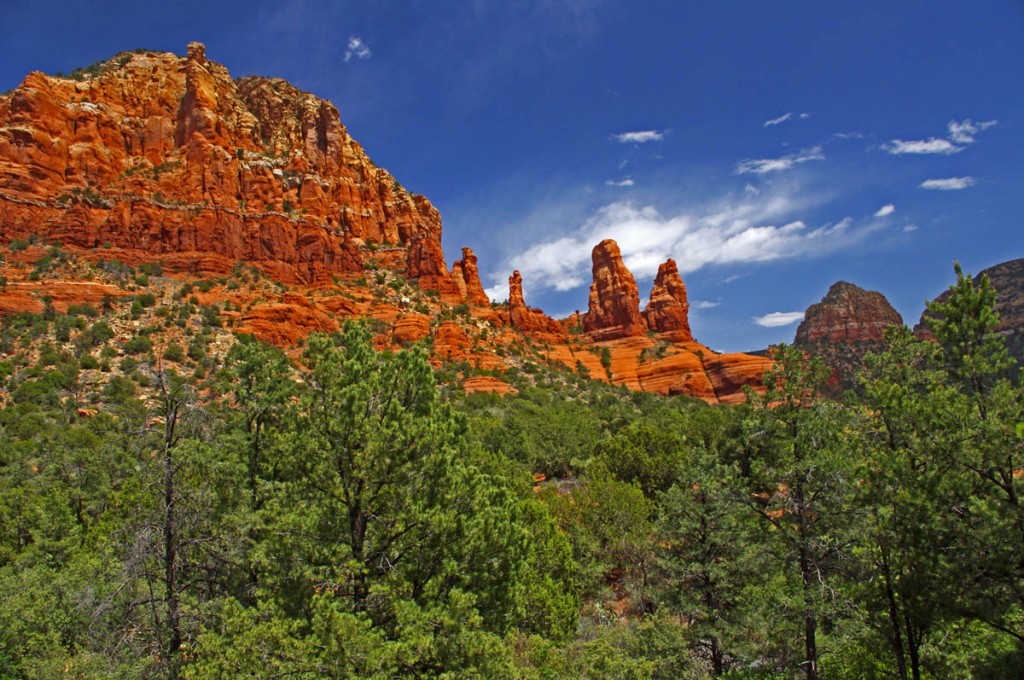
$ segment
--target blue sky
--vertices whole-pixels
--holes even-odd
[[[191,39],[206,43],[208,57],[226,65],[234,75],[276,75],[335,103],[352,135],[410,190],[427,196],[441,210],[449,265],[464,244],[477,251],[485,286],[504,299],[511,269],[522,269],[527,302],[558,316],[586,307],[591,247],[604,237],[616,237],[646,299],[658,263],[670,255],[678,261],[691,298],[691,324],[699,340],[720,351],[753,349],[794,338],[794,317],[841,279],[883,292],[910,323],[951,281],[954,258],[972,272],[1024,254],[1024,3],[1019,0],[840,2],[547,0],[534,2],[428,1],[331,2],[303,0],[268,2],[59,2],[8,0],[0,33],[0,91],[15,86],[29,70],[66,71],[139,46],[182,53]]]

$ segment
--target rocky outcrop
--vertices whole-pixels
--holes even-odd
[[[593,281],[591,285],[587,313],[581,317],[582,330],[594,341],[603,341],[646,334],[646,327],[639,309],[639,293],[635,279],[624,263],[618,245],[614,240],[606,239],[598,244],[592,251],[592,265]]]
[[[565,334],[564,330],[558,322],[544,314],[540,309],[528,307],[525,302],[522,290],[522,278],[520,272],[516,270],[509,279],[509,318],[511,326],[522,333],[546,340],[564,338]]]
[[[375,166],[341,123],[336,107],[279,79],[249,77],[233,80],[224,67],[208,59],[201,43],[191,43],[185,57],[156,52],[122,53],[102,65],[99,73],[79,80],[33,73],[0,100],[0,241],[37,235],[89,250],[103,246],[121,249],[128,260],[160,259],[170,267],[203,259],[205,267],[226,272],[240,259],[254,264],[274,278],[293,284],[330,280],[332,275],[363,271],[363,245],[398,245],[408,249],[406,276],[450,297],[459,295],[443,260],[440,216],[425,198],[407,193],[389,172]]]
[[[462,260],[457,260],[453,265],[451,277],[458,289],[461,297],[471,303],[479,305],[490,305],[490,300],[482,286],[477,265],[478,259],[470,247],[462,247]]]
[[[463,389],[468,393],[475,393],[482,392],[495,393],[503,396],[507,394],[514,394],[518,393],[518,389],[496,378],[485,376],[476,376],[467,378],[463,382]]]
[[[796,332],[794,345],[822,359],[833,371],[832,383],[838,388],[856,388],[856,375],[864,368],[863,357],[869,352],[878,352],[882,347],[885,330],[892,325],[903,325],[902,317],[881,293],[865,290],[851,283],[841,281],[832,285],[822,301],[810,306]]]
[[[649,330],[666,336],[675,341],[684,342],[693,340],[688,320],[688,303],[686,287],[679,275],[675,261],[671,258],[660,265],[652,289],[649,303],[642,314]]]
[[[999,316],[999,332],[1005,337],[1010,355],[1016,359],[1019,365],[1024,365],[1024,258],[997,264],[978,273],[974,280],[986,275],[996,295],[996,310]],[[915,334],[923,338],[931,338],[927,323],[929,314],[925,311],[914,329]],[[949,296],[948,289],[936,298],[935,302],[945,302]]]
[[[717,401],[724,404],[733,404],[745,401],[743,387],[749,385],[757,391],[762,391],[763,375],[773,366],[773,361],[767,357],[738,353],[719,354],[709,353],[702,353],[703,364],[714,390]]]
[[[885,331],[891,325],[903,325],[903,319],[882,294],[874,291],[867,291],[851,283],[841,281],[833,284],[821,302],[811,305],[797,329],[794,344],[802,347],[817,342],[840,343],[881,342]]]
[[[430,334],[430,317],[424,314],[416,313],[409,313],[397,319],[394,324],[392,334],[393,339],[395,343],[403,345],[414,343],[427,338]]]

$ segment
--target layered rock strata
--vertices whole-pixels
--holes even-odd
[[[864,367],[863,357],[869,352],[876,352],[882,349],[885,330],[892,325],[903,325],[903,319],[882,294],[874,291],[867,291],[851,283],[841,281],[833,284],[822,300],[810,306],[796,331],[794,345],[823,360],[832,370],[832,385],[844,389],[856,387],[856,376]]]
[[[207,59],[203,45],[191,43],[185,57],[156,52],[123,53],[101,65],[100,73],[77,80],[33,72],[0,102],[0,241],[40,236],[84,249],[117,248],[125,261],[159,259],[171,268],[203,273],[228,271],[239,259],[254,264],[278,280],[291,283],[311,283],[363,271],[363,245],[399,245],[406,249],[406,276],[451,298],[459,293],[443,260],[440,216],[427,199],[407,192],[388,172],[375,166],[341,123],[336,107],[277,78],[248,77],[234,80],[223,66]],[[485,304],[479,290],[472,288],[473,302]]]

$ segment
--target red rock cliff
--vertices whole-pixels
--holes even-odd
[[[33,73],[0,101],[0,241],[36,234],[82,248],[113,247],[137,253],[136,259],[157,257],[173,268],[229,269],[238,259],[251,262],[281,281],[306,282],[328,279],[331,274],[362,271],[360,246],[365,243],[408,245],[407,276],[446,294],[455,290],[442,255],[440,216],[425,198],[406,192],[388,172],[375,166],[341,123],[336,107],[279,79],[248,77],[234,81],[223,66],[207,59],[202,44],[191,43],[186,57],[150,52],[120,55],[103,64],[102,73],[79,81]]]

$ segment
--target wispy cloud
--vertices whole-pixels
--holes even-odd
[[[969,144],[975,141],[974,135],[984,130],[997,124],[996,120],[974,123],[969,119],[959,122],[952,120],[948,123],[949,137],[952,141],[961,144]]]
[[[698,310],[703,310],[715,308],[720,306],[722,304],[720,302],[712,301],[695,301],[692,305],[692,307]]]
[[[765,121],[763,125],[764,127],[775,126],[790,120],[793,116],[793,112],[788,112],[781,116]]]
[[[754,324],[764,327],[778,327],[790,325],[804,318],[804,312],[799,311],[793,312],[774,312],[758,317],[753,317]]]
[[[959,177],[940,179],[930,179],[926,180],[919,185],[920,188],[932,190],[941,190],[945,191],[965,189],[975,184],[975,179],[969,175],[964,177]]]
[[[761,175],[790,169],[796,165],[815,160],[821,160],[825,158],[821,146],[816,146],[811,148],[802,150],[779,158],[769,159],[744,160],[737,165],[736,174],[756,174]]]
[[[874,214],[874,217],[879,218],[885,217],[890,215],[895,212],[895,204],[887,204],[878,209]]]
[[[635,185],[634,179],[627,177],[620,180],[607,180],[606,183],[608,186],[621,187],[631,187]]]
[[[796,118],[803,120],[810,118],[810,114],[805,112],[795,114],[792,112],[788,112],[776,118],[765,121],[763,127],[775,126]]]
[[[352,35],[348,41],[347,48],[344,54],[344,61],[349,62],[352,58],[361,59],[359,60],[372,58],[372,52],[360,36]]]
[[[963,151],[964,147],[957,146],[948,140],[934,137],[926,140],[912,140],[908,141],[896,139],[882,146],[883,150],[892,155],[900,155],[913,154],[917,155],[934,154],[950,155]]]
[[[946,139],[933,137],[921,140],[908,140],[895,139],[886,144],[882,145],[883,150],[893,155],[918,154],[916,155],[931,154],[949,155],[961,152],[969,145],[975,142],[975,135],[980,132],[997,124],[996,120],[975,123],[968,118],[961,122],[952,119],[947,125],[948,135]]]
[[[664,138],[666,132],[653,130],[647,130],[643,131],[632,131],[618,134],[613,136],[614,141],[624,144],[639,144],[651,142],[660,141]]]
[[[624,201],[612,203],[596,210],[575,229],[533,244],[506,260],[491,280],[494,287],[487,292],[494,298],[507,295],[504,282],[513,269],[520,269],[526,287],[536,290],[568,291],[590,283],[591,249],[604,238],[617,240],[626,264],[638,279],[651,279],[665,258],[674,257],[682,273],[690,273],[708,266],[762,262],[792,258],[821,256],[854,245],[882,226],[874,221],[857,224],[850,218],[810,227],[798,216],[818,201],[812,197],[796,197],[780,188],[757,197],[746,195],[711,204],[695,211],[664,215],[655,208]]]

